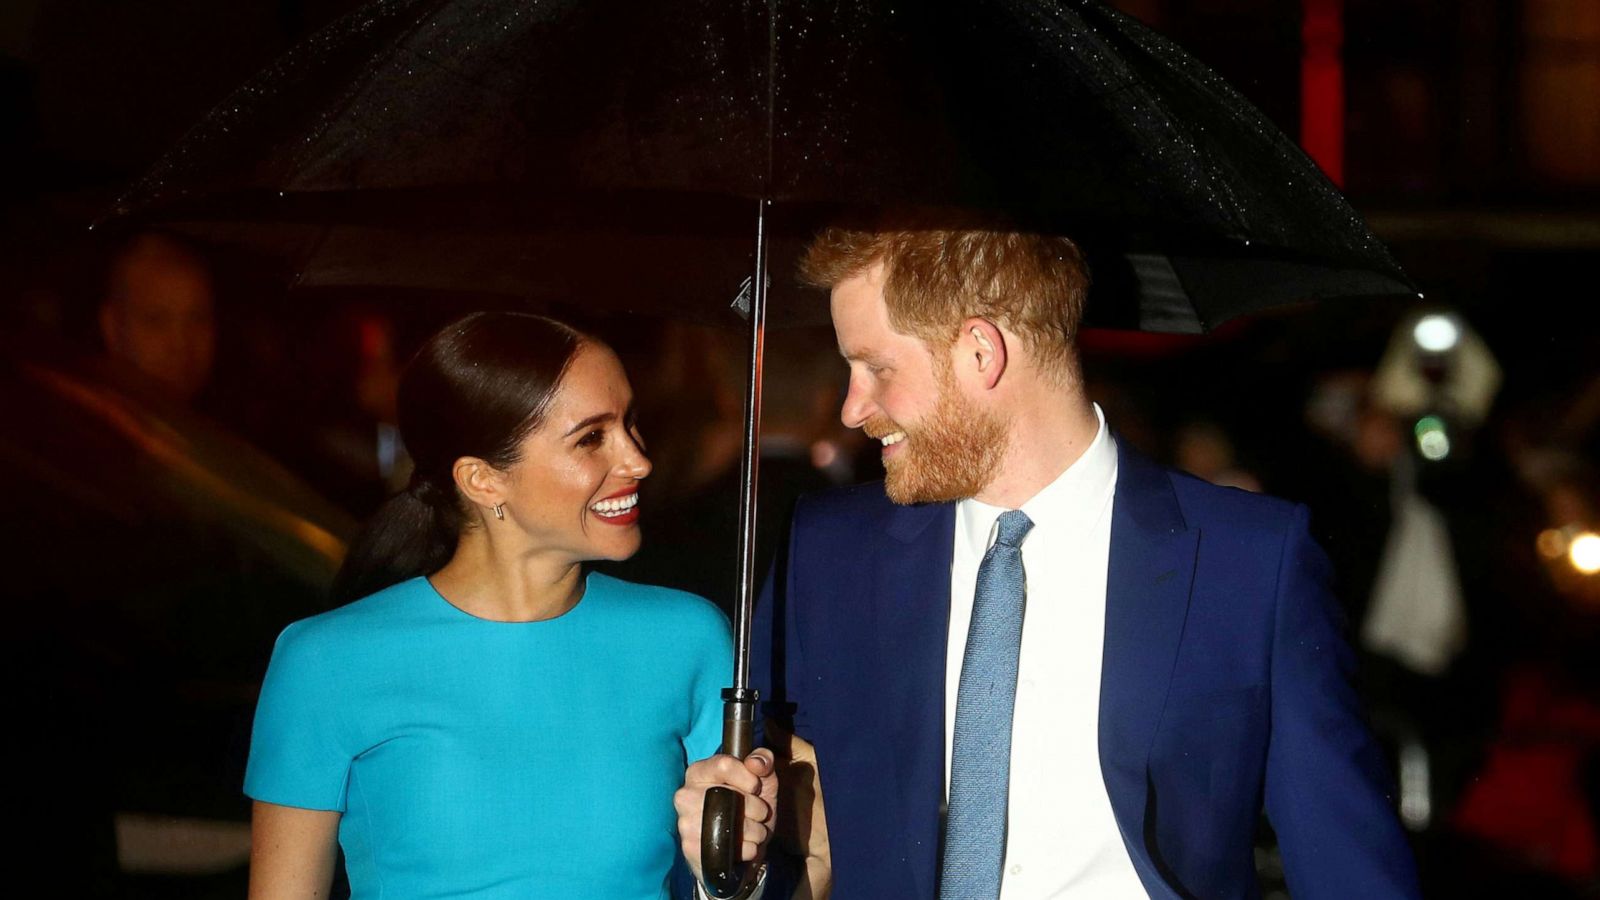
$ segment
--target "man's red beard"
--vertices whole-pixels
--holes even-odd
[[[1007,445],[1006,420],[965,397],[958,389],[947,366],[938,373],[939,399],[934,409],[915,426],[903,426],[884,416],[875,416],[862,426],[867,435],[877,438],[903,430],[906,435],[901,451],[885,459],[887,496],[895,503],[904,504],[957,501],[975,496],[992,481],[1001,464]]]

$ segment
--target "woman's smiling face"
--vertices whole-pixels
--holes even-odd
[[[640,547],[638,483],[652,471],[635,423],[632,391],[618,357],[606,346],[588,341],[577,350],[550,401],[542,424],[521,441],[518,461],[507,469],[505,517],[526,533],[535,552],[555,552],[576,560],[623,560],[634,554]]]

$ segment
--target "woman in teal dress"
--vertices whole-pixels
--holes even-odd
[[[720,737],[719,689],[729,683],[731,644],[726,618],[708,602],[692,595],[584,572],[585,560],[627,558],[640,547],[638,485],[652,470],[634,423],[632,392],[618,359],[604,343],[553,320],[528,315],[478,313],[449,325],[424,346],[402,377],[399,400],[402,436],[417,466],[411,488],[386,504],[353,545],[335,590],[352,603],[288,627],[277,642],[258,706],[245,787],[254,805],[251,897],[326,897],[341,845],[354,898],[499,897],[663,898],[679,859],[672,799],[687,763],[715,753]]]

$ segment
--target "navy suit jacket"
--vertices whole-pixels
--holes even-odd
[[[1121,836],[1140,879],[1153,898],[1257,897],[1253,842],[1263,804],[1277,835],[1295,900],[1417,897],[1414,863],[1390,802],[1385,762],[1366,728],[1349,679],[1354,659],[1343,637],[1325,556],[1310,538],[1304,506],[1203,483],[1121,448],[1111,533],[1099,723],[1100,765]],[[804,499],[797,507],[786,556],[780,558],[753,618],[752,681],[817,749],[836,879],[835,900],[936,897],[940,849],[947,635],[954,505],[896,506],[875,482]]]

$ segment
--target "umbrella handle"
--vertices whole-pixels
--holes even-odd
[[[743,828],[743,801],[740,792],[724,787],[714,787],[707,790],[703,809],[701,839],[702,882],[706,894],[714,900],[727,900],[748,895],[753,887],[752,878],[759,867],[741,865],[739,860]],[[755,690],[730,688],[723,691],[724,707],[722,752],[742,760],[754,749],[754,713],[758,696]]]
[[[701,855],[704,889],[707,895],[715,900],[725,900],[738,896],[744,877],[739,861],[739,851],[741,846],[743,810],[742,796],[733,789],[714,787],[706,791],[701,834]]]

